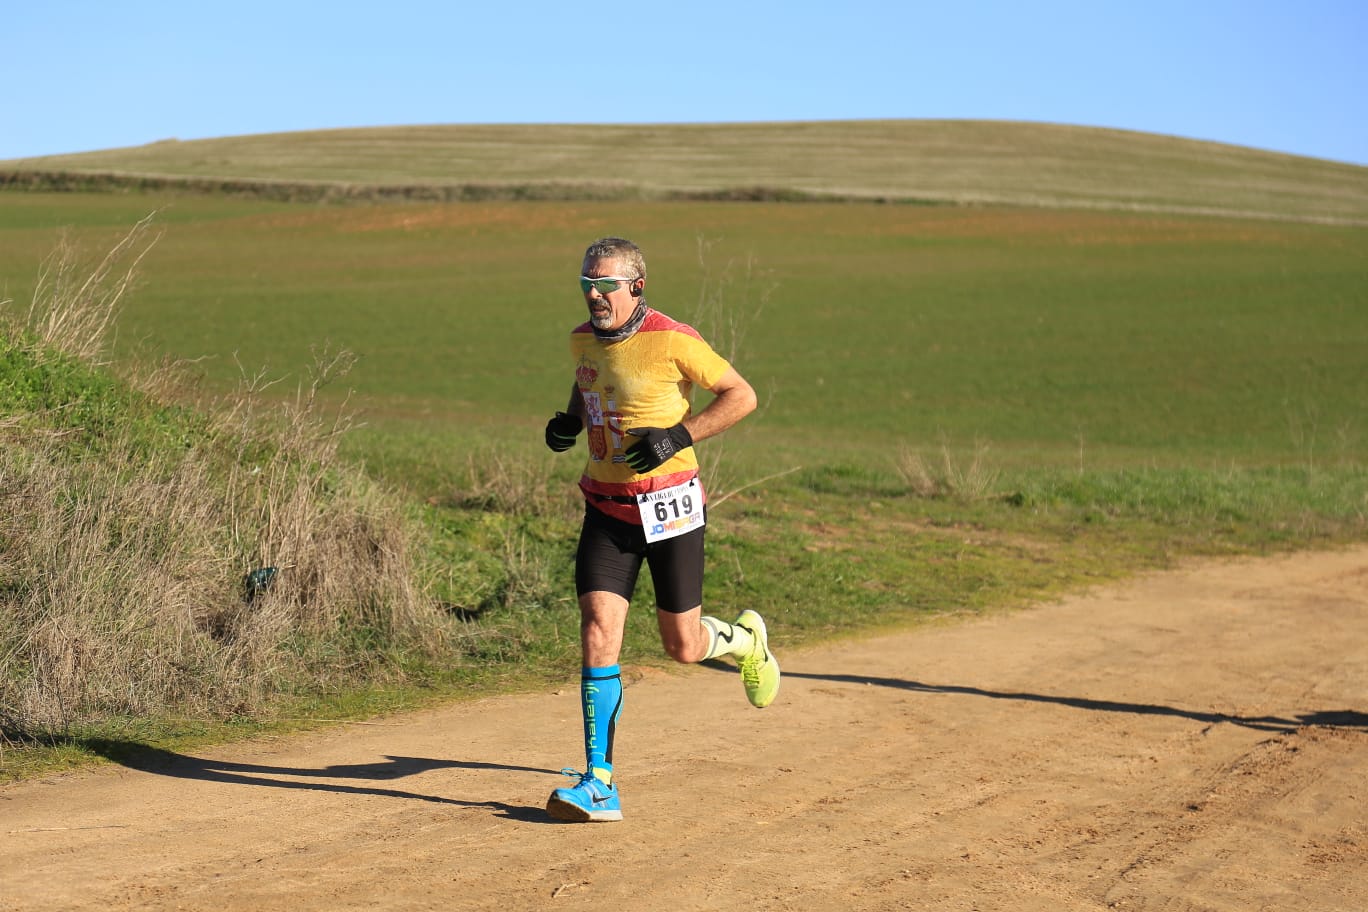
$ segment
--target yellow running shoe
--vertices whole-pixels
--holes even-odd
[[[781,673],[778,661],[768,649],[765,623],[759,614],[752,610],[745,610],[734,620],[734,626],[740,627],[751,633],[754,639],[754,645],[751,651],[739,661],[741,677],[749,701],[757,708],[764,708],[773,701],[780,689]]]

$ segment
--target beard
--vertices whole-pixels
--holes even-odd
[[[601,330],[608,330],[612,328],[615,322],[615,316],[614,309],[610,306],[596,307],[592,305],[589,308],[590,321],[595,328]]]

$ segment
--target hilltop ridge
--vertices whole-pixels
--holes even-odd
[[[187,141],[163,140],[135,147],[0,162],[0,187],[41,189],[166,188],[259,195],[290,199],[820,199],[936,204],[1090,208],[1242,216],[1368,225],[1368,167],[1133,131],[1070,125],[974,120],[865,120],[720,124],[452,125],[359,128],[268,134]]]

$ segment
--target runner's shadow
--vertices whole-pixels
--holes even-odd
[[[286,789],[297,789],[395,798],[475,808],[490,808],[506,819],[545,822],[543,809],[516,806],[494,801],[469,801],[385,787],[308,780],[339,779],[386,781],[399,779],[438,769],[496,770],[550,774],[558,774],[555,770],[478,761],[445,760],[397,756],[388,756],[381,762],[339,765],[317,768],[305,768],[252,764],[196,757],[133,742],[110,739],[73,739],[73,743],[128,768],[159,775],[203,781]],[[271,778],[277,776],[298,777],[305,781]]]
[[[926,693],[956,694],[988,698],[1060,705],[1092,711],[1180,717],[1210,724],[1225,722],[1257,730],[1273,732],[1289,732],[1304,726],[1316,726],[1368,732],[1368,714],[1351,710],[1325,710],[1295,714],[1291,717],[1273,716],[1245,716],[1226,713],[1191,710],[1170,706],[1018,692],[1003,692],[958,685],[934,685],[899,679],[853,675],[786,672],[785,679],[804,679],[887,687]]]

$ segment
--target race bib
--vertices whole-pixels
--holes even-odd
[[[686,482],[657,491],[637,495],[637,502],[647,543],[665,540],[704,527],[704,522],[702,489],[696,477]]]

